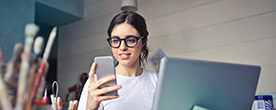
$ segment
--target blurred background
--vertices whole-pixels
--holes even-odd
[[[167,56],[195,59],[236,63],[255,65],[260,65],[262,69],[257,89],[257,94],[276,94],[276,4],[276,0],[137,0],[138,10],[136,11],[145,18],[148,26],[149,36],[148,44],[150,49],[150,57],[158,48],[162,49]],[[50,66],[47,81],[50,85],[56,79],[59,84],[59,95],[64,101],[69,88],[79,83],[81,73],[88,72],[95,56],[104,55],[111,55],[111,50],[106,41],[107,35],[107,29],[112,18],[121,11],[121,0],[12,0],[0,0],[0,45],[4,54],[6,63],[10,58],[14,44],[17,42],[23,43],[25,38],[24,33],[24,28],[27,23],[36,23],[41,27],[39,34],[47,39],[53,26],[58,26],[58,35],[53,46],[49,60]],[[154,71],[148,63],[146,68]]]

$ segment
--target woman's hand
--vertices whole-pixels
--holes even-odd
[[[96,82],[95,81],[94,76],[96,67],[96,63],[94,62],[91,67],[90,70],[89,75],[90,79],[88,91],[87,105],[86,108],[88,110],[97,110],[99,106],[101,101],[117,98],[120,96],[116,95],[118,96],[103,96],[101,95],[115,90],[117,90],[121,88],[121,86],[120,85],[116,85],[108,87],[106,87],[99,89],[100,86],[108,82],[116,79],[115,76],[111,76],[107,77],[101,79]]]

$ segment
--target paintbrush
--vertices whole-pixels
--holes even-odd
[[[33,47],[34,51],[34,57],[35,61],[34,59],[35,62],[32,66],[32,68],[30,72],[29,82],[30,88],[29,90],[32,91],[34,85],[35,79],[35,75],[37,71],[38,65],[39,67],[38,60],[39,54],[40,54],[43,48],[42,49],[43,44],[43,40],[44,41],[42,37],[40,36],[36,38],[34,44],[34,49]]]
[[[20,66],[21,61],[20,57],[22,52],[23,52],[23,45],[20,43],[16,43],[16,45],[14,47],[13,54],[11,59],[7,64],[7,70],[5,75],[4,78],[5,81],[9,81],[13,78],[10,78],[15,76],[14,72],[15,74],[15,69],[16,69],[18,68],[14,68],[15,64],[19,63]]]
[[[18,82],[17,84],[19,74],[19,70],[21,62],[21,54],[23,51],[23,45],[20,43],[16,43],[15,47],[14,45],[13,54],[11,60],[7,63],[5,76],[4,77],[4,81],[6,85],[8,92],[7,90],[8,94],[8,96],[11,103],[12,101],[12,106],[15,106],[15,104],[14,100],[16,96],[17,88],[17,86]]]
[[[36,38],[34,44],[33,48],[34,52],[34,62],[31,67],[30,69],[28,83],[27,91],[29,96],[28,97],[28,98],[25,108],[27,110],[31,109],[32,105],[32,103],[31,96],[35,81],[37,69],[39,65],[38,60],[39,54],[41,53],[42,49],[43,41],[44,41],[42,37],[41,38],[40,36]]]
[[[41,52],[43,48],[42,49],[44,40],[41,36],[38,36],[35,40],[34,45],[34,49],[33,47],[34,53],[34,58],[35,60],[34,59],[35,63],[36,63]]]
[[[35,98],[36,98],[37,93],[41,80],[42,77],[45,70],[45,65],[46,67],[47,62],[50,52],[52,45],[56,36],[57,28],[58,27],[54,27],[51,32],[48,40],[46,46],[43,56],[42,60],[40,64],[40,65],[36,79],[36,80],[32,93],[31,98],[32,96],[32,103],[33,103]]]
[[[2,63],[3,57],[2,52],[0,47],[0,106],[1,104],[0,108],[5,108],[5,110],[12,110],[12,108],[11,104],[8,99],[8,96],[6,86],[2,78]]]
[[[17,96],[16,105],[15,109],[18,110],[22,110],[24,105],[25,99],[24,94],[25,96],[25,91],[27,82],[27,78],[30,66],[29,62],[30,60],[31,53],[31,49],[33,42],[34,37],[38,31],[39,29],[39,27],[34,24],[27,24],[25,28],[25,33],[26,39],[25,37],[24,52],[24,56],[21,64],[19,78],[18,83]]]

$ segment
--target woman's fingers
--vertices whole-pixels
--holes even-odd
[[[104,78],[98,80],[95,87],[98,88],[100,88],[100,86],[104,85],[104,84],[114,80],[117,78],[113,75],[112,76],[108,76]]]
[[[100,102],[105,100],[114,99],[119,97],[119,95],[115,95],[117,96],[103,96],[97,97],[100,99],[98,99]]]
[[[122,86],[120,85],[113,85],[115,86],[106,87],[99,89],[96,91],[94,92],[99,96],[101,96],[103,94],[117,90],[122,88]]]
[[[87,90],[89,91],[90,100],[88,100],[93,102],[93,103],[98,105],[101,101],[112,99],[118,98],[119,97],[118,95],[114,96],[110,95],[103,96],[103,94],[113,91],[117,90],[123,87],[120,85],[113,85],[115,86],[105,87],[101,89],[97,89],[95,90],[91,89]]]
[[[89,75],[90,81],[90,85],[94,83],[95,83],[94,74],[95,74],[96,64],[94,61],[92,65],[90,68]]]
[[[94,100],[91,102],[95,103],[99,103],[106,100],[118,98],[120,96],[118,95],[114,96],[102,96],[94,97]]]

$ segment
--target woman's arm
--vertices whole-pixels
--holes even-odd
[[[79,110],[85,110],[87,105],[87,98],[88,94],[87,96],[88,92],[88,89],[89,83],[88,83],[90,79],[90,77],[86,82],[83,88],[79,102],[78,109]]]

